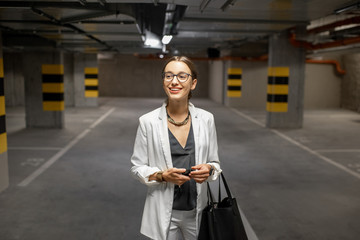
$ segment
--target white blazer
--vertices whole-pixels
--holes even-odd
[[[146,236],[156,240],[166,240],[169,229],[172,210],[174,190],[174,184],[166,182],[149,181],[148,177],[156,172],[166,170],[173,167],[168,132],[166,109],[166,102],[161,107],[140,117],[139,124],[134,145],[134,150],[131,159],[132,166],[131,171],[134,177],[144,184],[148,186],[147,194],[143,214],[141,228],[140,232]],[[213,115],[205,110],[195,108],[193,104],[189,103],[189,109],[192,119],[193,130],[195,143],[195,159],[196,165],[204,163],[210,163],[214,168],[214,174],[208,178],[208,181],[216,180],[221,172],[218,155],[218,149],[216,131]],[[200,214],[207,202],[207,189],[206,184],[196,184],[198,196],[197,201],[197,229],[199,232]]]

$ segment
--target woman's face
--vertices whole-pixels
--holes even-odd
[[[175,75],[171,81],[166,81],[164,77],[163,82],[163,87],[170,101],[171,100],[179,101],[183,100],[187,100],[189,95],[190,91],[195,89],[197,83],[197,79],[193,79],[190,75],[188,78],[186,82],[180,82],[177,77]],[[189,67],[185,63],[178,61],[172,61],[166,65],[164,72],[167,73],[171,73],[176,75],[182,73],[192,74],[191,73],[191,71]]]

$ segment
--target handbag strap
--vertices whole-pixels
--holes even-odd
[[[210,203],[213,207],[214,205],[213,197],[209,183],[207,181],[207,187],[208,201],[208,206]]]
[[[232,196],[229,188],[227,182],[223,173],[221,173],[221,178],[217,181],[219,181],[218,201],[219,202],[221,202],[222,198],[221,197],[221,184],[220,182],[221,180],[222,179],[227,195],[231,200],[232,198]],[[209,184],[207,181],[207,186],[208,202],[208,206],[210,202],[212,206],[213,204],[214,206],[214,202],[213,195]]]
[[[224,175],[221,171],[221,178],[223,182],[223,184],[225,188],[227,195],[230,198],[232,198],[232,196],[226,180]],[[221,191],[220,182],[220,178],[219,180],[219,201],[221,201]]]

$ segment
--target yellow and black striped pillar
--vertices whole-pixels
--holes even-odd
[[[7,150],[7,140],[6,129],[5,110],[5,100],[4,91],[4,76],[3,63],[3,59],[0,59],[0,154],[6,152]]]
[[[268,76],[267,99],[267,112],[288,112],[288,100],[289,86],[288,88],[289,80],[289,67],[268,67]]]
[[[85,97],[89,98],[92,97],[98,97],[98,68],[94,67],[95,68],[86,67],[84,71],[85,73]]]
[[[64,111],[64,82],[63,78],[64,72],[64,68],[62,64],[42,64],[42,78],[43,100],[43,111]]]
[[[228,76],[227,83],[227,96],[230,97],[241,97],[242,83],[242,69],[240,68],[228,68],[228,73],[227,78]]]

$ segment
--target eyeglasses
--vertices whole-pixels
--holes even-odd
[[[173,80],[176,75],[177,79],[177,80],[183,83],[187,81],[190,75],[192,78],[192,75],[187,73],[181,72],[177,74],[174,74],[170,72],[164,72],[163,74],[162,72],[162,76],[165,81],[169,82]]]

